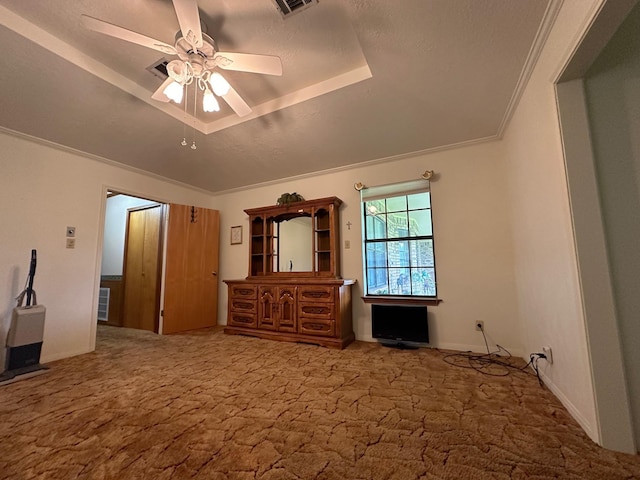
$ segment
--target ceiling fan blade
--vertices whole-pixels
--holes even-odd
[[[200,17],[196,0],[173,0],[174,7],[178,20],[182,34],[186,41],[196,49],[201,48],[203,45]]]
[[[225,95],[221,97],[234,111],[239,117],[243,117],[251,113],[252,111],[251,109],[242,98],[233,88],[234,87],[229,87],[229,91]]]
[[[160,101],[166,103],[168,103],[170,100],[164,93],[165,88],[171,83],[174,81],[171,77],[168,77],[162,84],[153,94],[151,98],[155,100]]]
[[[215,61],[217,66],[223,69],[246,72],[273,75],[278,76],[282,76],[282,64],[280,58],[276,56],[251,54],[224,52],[217,52],[214,56]]]
[[[110,23],[85,15],[81,15],[81,23],[85,28],[136,44],[157,50],[163,53],[171,55],[177,54],[176,50],[173,46],[152,38],[142,35],[138,33]]]

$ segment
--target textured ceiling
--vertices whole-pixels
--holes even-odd
[[[163,57],[162,53],[83,29],[79,15],[86,14],[172,44],[179,25],[170,0],[58,0],[46,2],[4,0],[0,6],[0,43],[3,47],[3,67],[0,71],[0,127],[49,141],[214,192],[218,192],[332,168],[495,137],[504,124],[550,0],[406,0],[398,3],[385,0],[320,0],[318,4],[284,20],[271,0],[200,0],[201,18],[222,51],[278,55],[283,61],[283,77],[225,71],[225,75],[255,112],[246,119],[239,119],[227,106],[217,113],[185,117],[181,107],[150,100],[151,94],[163,82],[145,69]],[[197,143],[197,150],[179,145],[184,135]]]

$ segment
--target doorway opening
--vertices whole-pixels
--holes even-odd
[[[110,190],[106,197],[97,324],[148,330],[160,334],[169,334],[213,327],[217,325],[219,239],[220,211],[189,205],[164,203]]]
[[[109,190],[107,194],[104,225],[104,237],[102,253],[98,315],[98,324],[147,330],[160,333],[160,325],[161,281],[162,277],[164,225],[167,208],[166,204]]]

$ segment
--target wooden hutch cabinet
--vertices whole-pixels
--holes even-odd
[[[245,210],[250,220],[249,245],[249,275],[243,280],[224,280],[228,287],[228,315],[225,333],[250,335],[269,339],[310,343],[336,348],[343,348],[354,340],[351,309],[351,285],[356,281],[341,279],[340,272],[339,206],[343,203],[337,196],[319,199]]]

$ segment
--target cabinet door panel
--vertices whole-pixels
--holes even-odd
[[[276,330],[277,326],[277,300],[276,302],[277,294],[277,287],[259,287],[258,311],[258,327],[262,329],[272,330]]]
[[[296,293],[297,287],[280,287],[278,294],[278,331],[289,332],[297,332]]]

